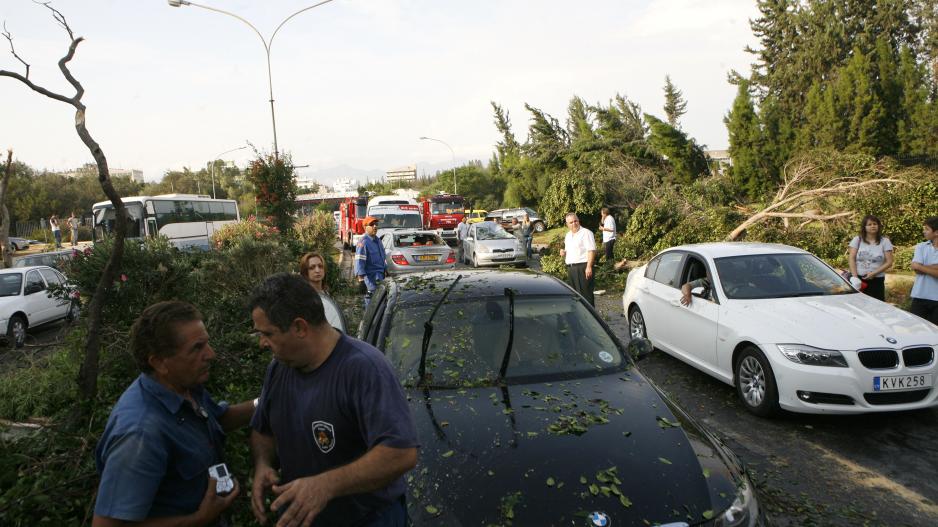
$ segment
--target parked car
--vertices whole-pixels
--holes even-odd
[[[461,270],[394,277],[378,287],[359,327],[359,337],[384,351],[403,385],[416,423],[420,447],[417,471],[407,478],[409,514],[414,525],[504,525],[507,517],[516,525],[763,525],[764,518],[753,486],[737,458],[714,436],[669,399],[635,367],[628,352],[593,309],[566,284],[548,275],[526,270]],[[650,342],[635,340],[628,347],[638,353],[651,351]]]
[[[80,306],[76,301],[59,298],[50,292],[50,286],[67,284],[66,278],[59,271],[47,266],[30,266],[32,267],[0,269],[0,330],[10,344],[17,348],[24,346],[27,329],[62,319],[74,320],[78,317]]]
[[[26,267],[40,265],[44,265],[49,266],[61,271],[61,262],[72,259],[75,253],[74,249],[61,250],[43,253],[39,253],[20,257],[13,263],[13,267]]]
[[[506,231],[496,222],[487,221],[471,224],[466,238],[463,242],[463,259],[474,267],[494,265],[510,265],[525,266],[527,263],[525,247],[519,243],[516,237]]]
[[[478,209],[473,209],[471,210],[466,210],[464,215],[468,218],[467,221],[470,224],[485,221],[487,211]]]
[[[455,269],[456,259],[455,251],[446,244],[439,234],[434,231],[419,230],[403,231],[398,230],[386,232],[380,237],[385,249],[388,274],[397,274],[418,271],[449,269]]]
[[[807,413],[855,413],[918,409],[938,405],[938,391],[933,390],[936,370],[935,351],[938,346],[938,326],[857,291],[838,273],[811,253],[785,245],[749,243],[711,243],[676,247],[663,252],[629,274],[622,302],[633,337],[648,337],[657,348],[734,387],[745,408],[756,415],[769,416],[781,409]],[[681,284],[706,277],[711,287],[694,289],[690,306],[681,305]]]
[[[23,238],[10,236],[8,239],[10,244],[10,248],[12,252],[25,250],[29,248],[31,244],[31,241]]]
[[[523,220],[526,213],[531,221],[533,232],[543,232],[546,228],[546,224],[542,218],[532,208],[523,207],[521,208],[516,208],[500,209],[488,212],[485,217],[485,221],[494,221],[500,223],[504,229],[511,231],[512,227],[512,220],[516,218],[520,224]]]

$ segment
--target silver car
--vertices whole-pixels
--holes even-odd
[[[381,239],[385,249],[388,274],[398,274],[410,272],[450,269],[455,269],[456,257],[454,250],[445,243],[437,232],[424,230],[392,230],[382,234]]]
[[[486,221],[471,225],[467,236],[463,243],[463,259],[474,267],[494,265],[507,265],[526,266],[527,264],[525,248],[513,234],[509,233],[496,222]]]

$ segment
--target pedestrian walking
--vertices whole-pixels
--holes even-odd
[[[384,279],[387,268],[385,251],[381,241],[377,239],[376,235],[379,219],[367,215],[362,221],[365,230],[365,234],[356,246],[355,265],[355,272],[359,282],[363,283],[366,288],[364,303],[366,309],[373,293],[380,282]]]
[[[468,215],[464,215],[457,227],[457,244],[458,262],[464,262],[464,241],[468,234],[469,230]]]
[[[516,239],[518,243],[519,250],[526,254],[526,236],[521,224],[517,218],[513,218],[511,222],[512,234]],[[527,259],[527,256],[524,257]]]
[[[594,302],[594,277],[593,270],[596,248],[594,235],[591,231],[581,226],[577,215],[571,212],[566,215],[565,219],[568,230],[564,242],[564,247],[559,254],[564,257],[571,286],[592,306]]]
[[[602,242],[604,253],[604,262],[608,265],[614,261],[614,246],[616,238],[616,223],[608,208],[604,206],[601,210],[600,230],[602,231]]]
[[[528,214],[524,214],[524,219],[522,223],[522,228],[525,238],[525,242],[526,258],[529,259],[532,257],[532,249],[533,231],[533,227]]]
[[[71,240],[71,244],[74,248],[77,244],[78,240],[78,235],[79,221],[74,212],[73,211],[67,221],[69,227],[70,227]]]
[[[55,242],[55,248],[59,249],[63,246],[61,244],[62,238],[61,231],[57,215],[53,214],[50,218],[50,225]]]
[[[931,322],[938,326],[938,215],[926,219],[923,225],[923,236],[926,241],[915,246],[914,254],[912,259],[911,268],[915,273],[915,280],[910,295],[912,299],[910,312]]]

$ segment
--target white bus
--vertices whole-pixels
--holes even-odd
[[[211,235],[223,225],[241,220],[236,200],[214,199],[207,196],[186,194],[163,194],[165,195],[126,197],[122,198],[129,217],[127,238],[141,238],[165,236],[178,248],[196,248],[209,249]],[[115,210],[109,200],[93,204],[94,227],[93,232],[93,240],[100,240],[113,231],[116,220]]]

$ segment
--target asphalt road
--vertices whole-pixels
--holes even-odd
[[[656,351],[639,363],[639,368],[693,416],[714,431],[747,464],[774,526],[812,526],[901,525],[931,527],[938,525],[938,409],[909,412],[839,416],[786,414],[771,420],[759,418],[748,413],[737,400],[734,388],[692,368],[660,351]],[[622,315],[621,293],[597,296],[597,308],[622,341],[628,341],[628,323]]]

